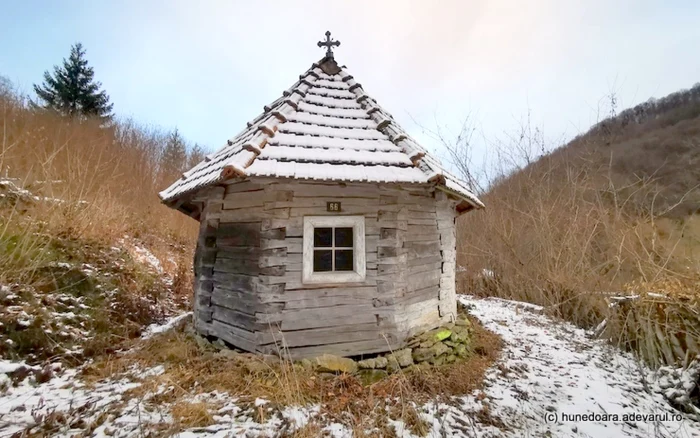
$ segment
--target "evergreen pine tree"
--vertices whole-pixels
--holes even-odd
[[[177,129],[168,136],[168,138],[162,153],[160,166],[163,176],[167,179],[178,176],[187,169],[184,168],[187,164],[187,151],[185,143]]]
[[[34,85],[34,90],[42,104],[33,103],[35,107],[41,107],[55,110],[64,115],[73,117],[77,116],[86,117],[99,117],[106,120],[111,119],[111,111],[114,105],[109,102],[109,96],[101,89],[101,83],[94,81],[94,69],[88,66],[88,62],[85,58],[85,51],[80,42],[71,47],[71,52],[67,61],[64,57],[63,66],[54,66],[53,76],[47,70],[44,74],[44,83],[40,85]]]
[[[191,149],[188,156],[187,165],[187,169],[190,169],[197,165],[200,162],[204,160],[205,156],[204,150],[196,143]]]

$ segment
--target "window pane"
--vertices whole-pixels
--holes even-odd
[[[349,227],[347,228],[335,228],[335,247],[348,247],[353,248],[353,228]]]
[[[335,271],[353,271],[354,268],[353,263],[353,250],[335,250]]]
[[[332,247],[332,228],[314,228],[314,247]]]
[[[314,272],[325,272],[332,271],[332,250],[314,250],[313,269]]]

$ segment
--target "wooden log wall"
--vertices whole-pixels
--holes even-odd
[[[407,337],[421,330],[435,327],[455,313],[454,276],[454,202],[426,187],[368,184],[330,184],[295,182],[268,179],[232,183],[214,194],[207,194],[196,260],[197,327],[200,332],[219,337],[245,350],[289,354],[295,358],[328,353],[348,356],[386,351],[399,348]],[[309,215],[361,215],[365,217],[367,270],[364,282],[349,284],[306,285],[301,282],[303,217]],[[326,202],[341,202],[342,211],[337,213],[326,212]]]

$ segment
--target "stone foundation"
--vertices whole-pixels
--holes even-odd
[[[371,383],[400,370],[418,366],[422,364],[439,365],[450,364],[466,358],[470,355],[471,350],[472,330],[471,323],[463,313],[455,322],[446,324],[436,329],[418,335],[408,340],[405,348],[389,353],[371,358],[355,361],[351,359],[325,354],[310,360],[304,359],[301,363],[307,367],[315,367],[319,372],[348,373],[358,374],[366,383]]]

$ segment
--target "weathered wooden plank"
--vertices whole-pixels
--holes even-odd
[[[378,277],[383,274],[402,273],[410,273],[410,275],[414,275],[426,272],[441,272],[441,263],[427,263],[425,264],[421,264],[414,266],[409,269],[404,265],[386,264],[377,264]],[[408,278],[410,282],[410,276],[406,278]]]
[[[285,281],[285,289],[288,290],[303,289],[307,289],[310,285],[302,283],[301,279],[301,275],[299,275],[298,278],[287,278]],[[372,271],[368,269],[367,272],[367,277],[364,281],[360,282],[352,283],[345,283],[345,285],[349,287],[356,286],[370,286],[378,284],[376,278],[372,277]],[[373,275],[376,277],[376,271]],[[288,276],[291,273],[287,273]]]
[[[454,251],[442,251],[442,257],[444,262],[455,262],[456,260],[456,252]]]
[[[213,281],[215,286],[226,288],[233,290],[249,291],[255,290],[255,285],[261,282],[259,277],[246,275],[215,272]]]
[[[282,228],[273,229],[261,230],[260,235],[261,239],[283,239],[287,237],[286,228],[282,227]]]
[[[280,208],[282,209],[268,210],[247,209],[227,210],[223,210],[219,213],[213,213],[210,217],[220,219],[221,222],[245,222],[256,221],[267,218],[275,218],[277,219],[288,218],[290,213],[289,208]]]
[[[377,211],[375,207],[367,206],[356,206],[352,205],[346,206],[342,206],[342,211],[338,213],[330,213],[326,211],[325,204],[324,207],[291,207],[290,216],[288,217],[301,217],[309,215],[341,215],[345,214],[358,215],[363,215],[368,218],[373,217],[377,217]],[[276,212],[283,209],[274,209],[272,210],[266,210],[266,212]]]
[[[325,185],[312,184],[308,185],[298,185],[293,187],[289,187],[289,189],[294,191],[294,197],[310,197],[314,198],[321,197],[352,198],[356,198],[379,199],[379,194],[374,188],[365,186],[363,187],[359,187],[347,186],[343,187],[339,185]]]
[[[358,305],[340,305],[315,309],[307,309],[303,308],[297,309],[286,309],[276,313],[256,314],[259,322],[270,322],[281,323],[283,331],[286,329],[292,330],[299,329],[305,324],[313,324],[313,320],[322,319],[331,319],[335,318],[357,316],[361,314],[373,313],[376,310],[370,302]]]
[[[357,355],[358,350],[368,354],[377,353],[396,349],[399,345],[398,341],[392,340],[391,335],[387,333],[387,339],[380,339],[350,342],[317,346],[293,348],[289,349],[289,353],[292,358],[314,357],[326,353],[341,356],[352,356]]]
[[[456,262],[446,262],[442,264],[442,272],[445,273],[451,273],[454,275],[456,268]]]
[[[337,285],[337,287],[330,287],[318,286],[317,288],[307,287],[306,289],[290,290],[282,290],[277,293],[262,293],[258,294],[259,298],[261,302],[288,302],[300,300],[307,300],[319,298],[348,297],[366,298],[370,300],[377,295],[377,290],[376,286],[353,287],[348,287],[344,285]]]
[[[287,253],[299,253],[301,248],[302,238],[299,237],[295,238],[288,237],[280,239],[266,239],[262,241],[261,246],[264,249],[287,248]]]
[[[229,247],[225,246],[214,251],[214,257],[216,260],[223,259],[234,259],[243,258],[251,260],[256,260],[263,255],[263,251],[258,247]]]
[[[212,320],[212,309],[208,308],[204,309],[200,309],[197,313],[197,318],[202,321],[206,323],[211,322]]]
[[[287,253],[285,248],[264,249],[257,248],[235,247],[222,247],[216,253],[216,259],[246,259],[255,261],[267,257],[285,257]]]
[[[441,254],[418,258],[413,258],[408,260],[406,266],[410,268],[417,266],[425,265],[427,264],[438,263],[442,261],[442,257]]]
[[[407,280],[409,292],[425,288],[431,286],[440,286],[440,278],[442,274],[439,270],[433,270],[431,271],[418,273],[409,275]]]
[[[408,216],[407,221],[408,225],[420,225],[429,226],[433,227],[436,226],[436,220],[434,219],[416,219],[409,217]]]
[[[423,257],[439,255],[440,253],[440,242],[404,242],[404,248],[409,256],[409,258]]]
[[[442,262],[436,263],[431,263],[413,266],[408,272],[410,272],[409,280],[410,282],[410,276],[417,276],[418,274],[429,273],[435,273],[438,275],[443,276],[442,267]]]
[[[253,333],[253,340],[248,336],[247,331],[243,330],[239,327],[234,327],[220,321],[214,320],[209,329],[210,334],[219,338],[237,347],[252,352],[256,352],[257,344]]]
[[[284,310],[299,309],[306,309],[350,305],[360,305],[373,304],[373,300],[378,295],[373,295],[371,296],[344,296],[322,297],[312,298],[299,300],[287,301],[284,306]]]
[[[433,300],[436,298],[440,299],[440,286],[430,286],[429,287],[412,291],[410,291],[406,294],[400,297],[398,297],[392,300],[392,304],[398,304],[408,306],[427,301]]]
[[[438,215],[434,212],[417,211],[413,210],[408,210],[407,217],[408,222],[409,220],[409,225],[411,220],[420,219],[427,219],[436,220]],[[433,223],[435,223],[436,224],[435,220]]]
[[[221,200],[224,196],[224,187],[220,186],[213,186],[201,190],[192,198],[192,202],[205,202],[213,200]]]
[[[375,225],[381,228],[395,228],[401,230],[407,230],[408,225],[406,220],[401,220],[381,219],[377,218],[379,219],[375,223]],[[367,225],[367,220],[366,223]]]
[[[380,206],[379,202],[365,198],[356,198],[341,196],[326,197],[322,196],[312,197],[304,197],[294,196],[293,199],[282,201],[269,201],[264,203],[264,209],[272,209],[289,207],[296,208],[316,208],[322,211],[326,211],[327,202],[341,202],[341,213],[346,212],[345,207],[351,206],[356,207],[361,206],[377,210]],[[392,208],[398,208],[394,206]]]
[[[437,226],[439,230],[444,230],[448,229],[453,228],[455,227],[455,223],[454,220],[437,220]]]
[[[217,255],[218,250],[214,248],[210,249],[206,248],[201,248],[198,253],[200,266],[212,266],[215,262]]]
[[[381,263],[389,263],[382,259],[386,258],[397,257],[401,255],[408,254],[409,250],[405,248],[387,247],[379,247],[377,250],[378,257],[378,261],[381,261]]]
[[[384,340],[384,334],[376,324],[356,324],[326,328],[321,328],[296,331],[284,331],[280,333],[281,343],[289,348],[330,344],[375,340],[380,339]]]
[[[294,217],[287,219],[263,219],[261,228],[263,231],[268,230],[284,229],[286,233],[286,237],[303,237],[303,217]],[[380,227],[374,219],[370,218],[365,221],[365,236],[375,235],[379,235],[380,231]]]
[[[211,297],[211,301],[214,306],[223,307],[230,310],[239,311],[253,316],[256,312],[260,312],[262,308],[262,304],[258,301],[253,293],[248,293],[237,291],[226,290],[218,287],[215,287]]]
[[[252,196],[248,199],[239,199],[241,200],[227,198],[222,204],[222,210],[229,210],[233,211],[238,209],[257,208],[264,208],[265,198],[263,195],[259,194],[261,192],[248,192],[245,194],[256,195],[258,196]]]
[[[303,263],[301,261],[293,263],[290,263],[287,258],[286,263],[282,262],[280,264],[280,260],[272,260],[269,262],[275,262],[286,267],[286,272],[295,272],[302,271],[303,267]],[[372,255],[373,259],[372,261],[366,261],[366,269],[373,270],[377,270],[376,253],[368,253]],[[296,255],[298,254],[290,254],[290,257]]]
[[[377,285],[377,290],[381,297],[390,294],[398,296],[407,293],[407,286],[405,281],[380,281]]]
[[[291,330],[296,330],[312,328],[330,327],[339,325],[360,324],[376,322],[376,314],[363,313],[361,314],[356,314],[340,316],[319,316],[319,317],[307,320],[304,319],[286,320],[281,321],[281,327],[282,331]],[[324,312],[322,315],[326,315]]]
[[[404,241],[407,242],[433,242],[440,241],[440,235],[436,233],[434,234],[420,234],[416,235],[406,234]]]
[[[387,209],[381,209],[377,211],[377,220],[380,221],[398,222],[399,220],[398,215],[398,211],[391,211]]]
[[[221,222],[214,235],[217,237],[217,246],[260,246],[260,222],[238,223],[229,223]]]
[[[258,260],[243,258],[217,258],[214,267],[214,272],[237,274],[241,274],[251,276],[259,275],[261,271]]]
[[[233,326],[245,329],[252,332],[264,330],[268,327],[268,324],[260,324],[255,316],[246,313],[238,309],[236,310],[218,306],[212,306],[213,314],[213,319],[224,323]]]
[[[225,194],[235,193],[249,191],[256,191],[263,190],[265,186],[261,184],[248,180],[244,181],[237,181],[225,183]]]

